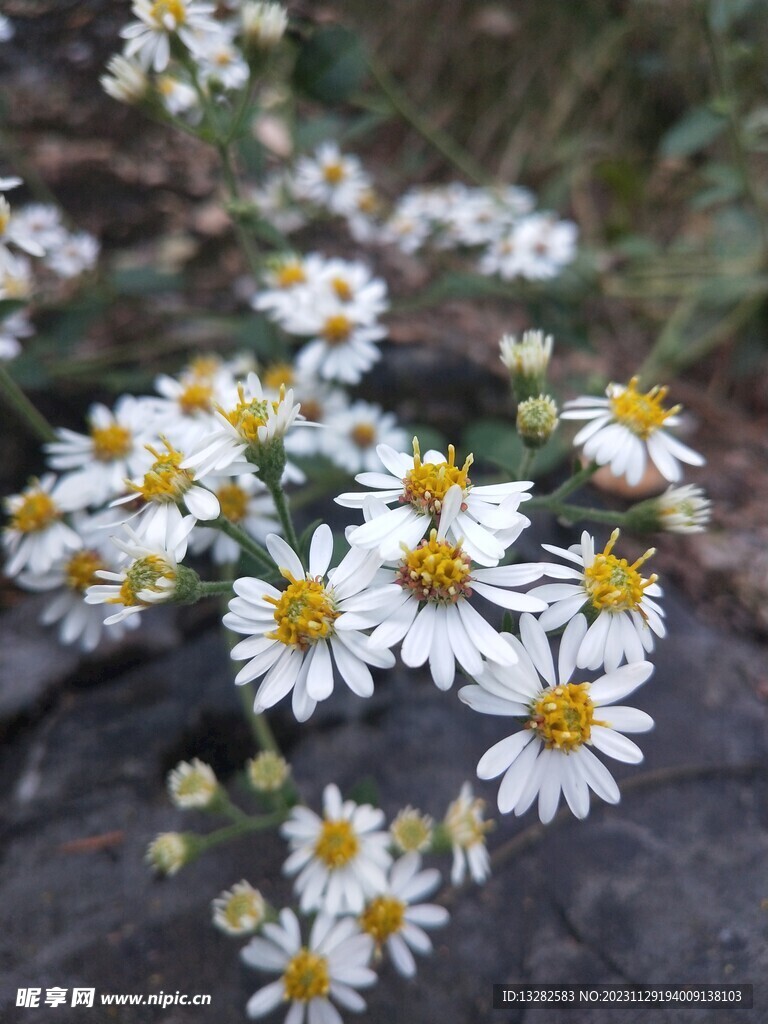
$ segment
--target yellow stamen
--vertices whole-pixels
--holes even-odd
[[[96,551],[84,549],[75,553],[67,562],[64,570],[66,585],[72,590],[84,592],[88,587],[101,581],[96,575],[97,570],[106,569],[106,564]]]
[[[7,200],[2,196],[0,196],[0,237],[4,234],[9,224],[11,217],[11,207]]]
[[[157,23],[166,27],[166,23],[165,19],[169,17],[173,20],[175,28],[185,23],[186,17],[186,9],[183,0],[155,0],[150,9],[150,17]]]
[[[598,611],[607,610],[613,612],[635,610],[645,617],[644,611],[640,606],[646,589],[657,581],[657,575],[653,574],[647,579],[643,578],[637,570],[651,557],[656,553],[654,548],[649,549],[631,565],[624,558],[620,559],[611,553],[621,531],[615,529],[602,553],[596,553],[593,564],[585,569],[585,585],[593,607]]]
[[[120,604],[129,607],[141,605],[146,606],[148,602],[139,597],[139,592],[149,590],[159,594],[165,589],[157,585],[161,579],[175,580],[175,573],[169,564],[160,556],[150,555],[135,561],[128,571],[117,597],[109,599],[107,603]]]
[[[293,366],[289,363],[275,363],[268,367],[261,378],[263,385],[267,388],[277,390],[282,386],[289,387],[293,384],[295,375]]]
[[[176,450],[167,440],[162,439],[167,451],[159,453],[152,445],[146,445],[147,450],[156,458],[150,470],[145,473],[142,484],[136,485],[129,482],[129,487],[143,497],[146,502],[171,503],[178,503],[194,481],[193,473],[179,467],[184,458],[183,453]]]
[[[546,688],[532,706],[528,727],[535,730],[548,749],[554,748],[568,754],[590,740],[592,725],[602,725],[606,723],[594,720],[594,705],[589,696],[590,683],[573,684],[569,683],[561,686]]]
[[[228,411],[218,407],[219,411],[223,414],[249,444],[259,444],[259,428],[265,427],[268,421],[270,406],[274,412],[278,412],[279,404],[285,399],[285,386],[281,385],[279,399],[271,402],[265,399],[246,399],[242,385],[238,385],[238,393],[239,401],[235,408]]]
[[[323,177],[326,182],[331,185],[337,185],[341,183],[347,175],[343,164],[339,161],[334,161],[328,163],[323,166],[322,171]]]
[[[667,387],[656,386],[646,393],[637,391],[638,377],[633,377],[625,389],[610,396],[611,409],[615,418],[641,439],[646,439],[662,426],[669,417],[680,411],[681,406],[677,405],[667,410],[663,408],[662,403],[668,391]]]
[[[340,301],[347,302],[351,301],[353,297],[353,292],[348,282],[343,277],[334,277],[331,281],[331,286],[335,294]]]
[[[90,434],[93,445],[93,455],[99,462],[110,462],[123,458],[130,452],[132,445],[132,435],[129,429],[117,423],[113,423],[106,427],[91,427]]]
[[[320,579],[308,578],[297,580],[284,568],[281,573],[291,582],[279,599],[265,596],[264,600],[275,606],[274,617],[278,627],[266,636],[284,644],[306,650],[310,644],[326,639],[334,634],[334,621],[341,614],[335,607],[332,596],[326,589]]]
[[[10,527],[24,533],[30,533],[45,530],[54,522],[60,519],[62,514],[54,501],[46,491],[40,490],[29,490],[23,494],[23,501],[12,514]]]
[[[327,343],[332,346],[341,344],[348,340],[353,330],[353,323],[345,314],[335,314],[327,318],[321,332]]]
[[[404,923],[406,904],[392,896],[377,896],[366,907],[360,918],[361,929],[373,938],[377,946],[381,946],[390,936],[399,932]]]
[[[320,835],[316,842],[314,852],[316,857],[323,862],[329,870],[336,870],[343,867],[359,853],[360,844],[350,822],[345,819],[340,820],[327,820],[323,823]]]
[[[286,1000],[300,1002],[309,1002],[314,999],[327,996],[330,989],[330,973],[326,957],[312,952],[304,947],[290,959],[286,967],[283,978]]]
[[[473,454],[468,455],[461,469],[455,465],[455,449],[453,445],[448,445],[448,460],[440,463],[422,463],[418,439],[414,437],[413,442],[414,459],[412,468],[404,478],[403,500],[409,502],[420,511],[434,515],[438,514],[446,493],[453,484],[459,484],[466,495],[471,487],[471,482],[468,473],[473,461]]]
[[[411,590],[416,598],[421,601],[446,602],[455,603],[459,598],[471,595],[471,562],[459,544],[453,544],[445,540],[438,540],[436,530],[432,528],[429,539],[423,541],[412,551],[403,546],[404,554],[395,580],[403,587]]]
[[[365,449],[370,448],[374,443],[376,439],[376,431],[373,425],[365,423],[360,423],[355,426],[351,432],[351,437],[354,444],[360,448]]]
[[[221,506],[221,513],[225,518],[234,523],[240,523],[245,517],[247,512],[249,497],[245,490],[236,483],[230,483],[222,486],[215,492]]]
[[[199,377],[192,377],[178,397],[178,403],[184,415],[192,415],[197,412],[213,412],[213,385],[206,380]]]
[[[283,289],[288,289],[306,282],[306,273],[301,263],[297,261],[291,261],[283,264],[277,269],[275,276],[275,282],[277,287]]]

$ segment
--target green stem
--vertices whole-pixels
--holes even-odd
[[[236,205],[241,201],[239,186],[233,163],[230,142],[218,139],[216,145],[221,161],[224,181],[230,202]],[[230,212],[239,242],[247,261],[250,270],[254,277],[258,278],[261,272],[261,260],[257,249],[251,237],[243,225],[237,212],[230,208]]]
[[[232,580],[222,580],[220,581],[199,581],[199,592],[201,597],[228,594],[232,592]]]
[[[298,538],[295,530],[290,512],[288,500],[287,496],[280,482],[271,483],[270,481],[265,481],[271,493],[284,533],[285,538],[288,543],[300,558],[299,545]]]
[[[24,393],[16,382],[4,367],[0,364],[0,396],[16,413],[29,429],[30,433],[41,442],[50,442],[56,440],[56,434],[53,428]]]
[[[533,498],[526,506],[530,508],[537,507],[549,508],[553,503],[557,503],[578,489],[589,480],[600,467],[596,462],[592,462],[579,471],[548,495]]]
[[[559,502],[547,502],[541,506],[554,514],[562,517],[573,523],[586,519],[614,526],[625,526],[627,522],[627,515],[613,510],[601,509],[575,505]]]
[[[274,562],[266,550],[240,527],[223,516],[219,516],[216,520],[209,521],[205,525],[211,528],[217,529],[236,541],[242,550],[249,554],[264,567],[274,572],[275,568]]]
[[[238,687],[242,704],[259,751],[269,751],[282,756],[282,752],[267,719],[266,715],[254,712],[253,707],[254,697],[250,684],[244,684]]]
[[[478,185],[485,185],[490,182],[483,170],[465,150],[449,135],[426,118],[409,97],[400,87],[382,64],[370,53],[368,59],[368,66],[375,81],[394,109],[404,120],[450,163],[469,180]]]
[[[537,452],[535,449],[525,447],[517,471],[517,480],[523,480],[530,474]]]
[[[202,852],[220,844],[250,833],[270,829],[282,823],[288,815],[283,810],[259,817],[245,817],[245,819],[219,829],[198,838],[198,850]]]

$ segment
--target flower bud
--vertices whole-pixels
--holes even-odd
[[[393,842],[401,852],[424,852],[431,846],[433,835],[433,819],[410,806],[406,806],[398,814],[390,826],[390,832]]]
[[[170,876],[177,873],[185,864],[190,862],[197,853],[196,844],[196,839],[193,835],[173,832],[159,834],[149,845],[146,855],[146,860],[158,873]]]
[[[247,882],[243,880],[224,892],[213,901],[213,924],[229,935],[240,935],[252,933],[261,925],[266,915],[266,905],[262,894]]]
[[[288,16],[285,9],[281,4],[273,2],[247,2],[242,5],[241,13],[242,35],[246,46],[262,50],[274,48],[280,41],[286,30],[288,22]]]
[[[277,792],[283,787],[290,773],[290,768],[287,762],[279,755],[271,751],[263,751],[255,758],[248,761],[246,767],[249,781],[254,790],[258,792]]]
[[[215,799],[218,792],[218,781],[212,768],[197,758],[190,762],[182,762],[169,773],[167,781],[170,799],[174,805],[181,809],[202,809],[209,808]]]
[[[518,407],[516,424],[518,433],[526,447],[535,449],[544,445],[553,434],[558,424],[558,411],[557,406],[553,399],[545,395],[539,395],[539,397],[526,399]]]
[[[669,487],[663,494],[635,505],[626,512],[628,526],[635,531],[660,531],[676,533],[699,533],[704,531],[711,518],[711,502],[701,487],[690,484],[679,487]]]
[[[520,341],[513,335],[504,335],[500,342],[500,358],[509,371],[514,397],[519,402],[538,395],[544,390],[547,372],[553,345],[553,338],[540,330],[529,330],[524,332]]]

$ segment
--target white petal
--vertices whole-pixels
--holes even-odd
[[[481,758],[477,766],[477,772],[478,778],[486,780],[494,778],[506,771],[527,746],[534,738],[534,733],[530,730],[523,730],[503,739],[491,747]]]
[[[275,534],[269,534],[266,539],[266,547],[279,569],[286,569],[297,580],[304,579],[306,574],[298,556],[284,539]]]
[[[333,534],[329,526],[324,523],[317,527],[311,541],[309,553],[309,574],[314,577],[324,577],[330,564],[333,553]]]
[[[607,755],[622,762],[635,764],[643,761],[643,753],[635,743],[620,733],[610,728],[594,725],[591,731],[591,740],[594,746]]]
[[[418,667],[424,664],[429,656],[434,633],[436,609],[434,603],[426,602],[415,619],[403,643],[401,650],[401,658],[408,667]]]
[[[648,679],[653,671],[653,666],[650,662],[644,661],[625,665],[601,677],[591,684],[590,691],[590,697],[596,706],[610,705],[614,701],[625,697]]]

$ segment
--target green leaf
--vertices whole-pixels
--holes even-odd
[[[368,64],[364,50],[357,36],[350,30],[337,24],[317,29],[299,50],[294,68],[293,81],[296,88],[312,99],[327,103],[342,103],[361,88],[368,71]]]
[[[666,158],[690,156],[702,150],[717,138],[725,130],[727,123],[725,118],[715,113],[707,107],[698,107],[691,110],[667,132],[661,140],[660,151],[661,155]]]
[[[117,269],[111,274],[111,284],[118,293],[129,296],[157,294],[178,289],[183,286],[183,278],[181,274],[170,274],[166,272],[162,272],[152,266],[136,266]]]
[[[464,433],[462,441],[462,451],[474,453],[475,460],[494,463],[514,475],[522,457],[523,447],[513,423],[496,419],[486,419],[472,424]]]
[[[404,449],[409,452],[411,451],[411,441],[414,436],[418,438],[421,452],[423,453],[430,449],[434,449],[445,453],[447,450],[447,441],[441,432],[432,427],[422,424],[406,424],[401,427],[406,433],[409,440]]]
[[[0,302],[0,322],[14,313],[24,308],[28,305],[28,301],[17,299],[2,299]]]

